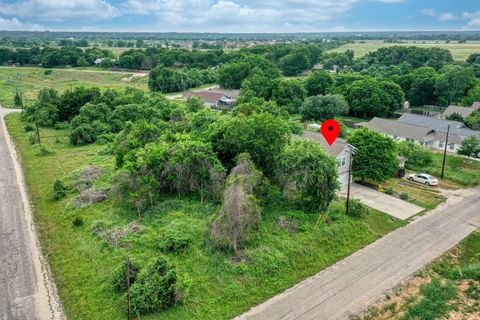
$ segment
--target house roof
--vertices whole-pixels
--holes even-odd
[[[462,138],[465,138],[473,135],[480,139],[480,131],[476,131],[468,128],[466,128],[464,124],[457,121],[438,119],[426,116],[419,115],[410,113],[405,113],[395,121],[399,122],[404,123],[431,128],[435,130],[437,134],[442,133],[446,133],[449,123],[450,125],[450,133],[453,135],[457,135]]]
[[[328,144],[325,139],[320,133],[308,131],[304,131],[303,135],[301,136],[305,139],[312,140],[320,144],[322,147],[330,156],[337,157],[345,150],[347,144],[346,144],[345,140],[341,138],[337,138],[335,142],[331,145]]]
[[[370,122],[357,123],[357,125],[379,132],[390,135],[411,139],[418,141],[429,141],[434,140],[434,135],[428,135],[435,132],[432,128],[415,125],[381,118],[374,117]]]
[[[475,109],[471,107],[466,107],[450,105],[443,113],[443,116],[447,117],[455,113],[459,114],[460,115],[464,118],[465,118],[475,111]]]
[[[198,97],[204,101],[210,103],[214,103],[222,99],[223,101],[234,102],[237,100],[239,94],[239,90],[232,90],[220,88],[210,88],[212,89],[201,90],[189,92],[184,92],[184,97],[194,96]]]

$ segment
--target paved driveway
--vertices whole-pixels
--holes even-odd
[[[363,204],[386,213],[396,218],[404,220],[424,210],[424,208],[418,206],[408,202],[361,185],[354,183],[351,186],[351,191],[350,196],[361,201]],[[339,193],[344,197],[346,194],[346,188]]]

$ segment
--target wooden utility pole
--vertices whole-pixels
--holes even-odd
[[[349,160],[348,180],[347,185],[347,192],[346,209],[346,213],[348,216],[349,211],[349,207],[350,189],[351,180],[352,166],[353,150],[353,146],[349,146],[350,155]]]
[[[441,175],[441,179],[445,178],[444,177],[444,172],[446,160],[446,155],[448,143],[449,134],[450,130],[450,123],[447,128],[446,143],[445,141],[444,153],[442,167]]]
[[[130,278],[131,272],[130,257],[127,257],[127,297],[128,318],[128,320],[131,320],[131,305],[130,288]]]

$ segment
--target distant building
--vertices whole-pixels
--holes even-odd
[[[203,101],[206,106],[215,109],[224,110],[222,109],[230,110],[234,107],[239,95],[239,90],[230,90],[219,88],[211,88],[213,89],[201,90],[197,91],[185,92],[181,95],[185,99],[191,96],[199,97]]]
[[[452,105],[450,106],[437,118],[445,119],[454,114],[457,114],[463,117],[464,119],[470,115],[475,111],[480,109],[480,102],[475,102],[469,107],[456,106]]]

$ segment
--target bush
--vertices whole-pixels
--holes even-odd
[[[407,201],[409,197],[408,193],[404,192],[403,191],[400,195],[400,199]]]
[[[359,200],[354,199],[350,199],[349,206],[349,210],[348,214],[349,216],[359,218],[368,215],[369,211],[368,208],[362,205]]]
[[[187,232],[188,228],[188,224],[177,221],[173,221],[168,227],[160,237],[159,242],[159,248],[164,252],[179,252],[187,248],[191,241],[189,233]]]
[[[38,141],[36,133],[32,133],[28,134],[28,140],[30,145],[33,145],[37,143]]]
[[[54,127],[55,130],[64,130],[69,128],[70,126],[71,125],[67,122],[59,122],[55,124]]]
[[[127,275],[128,269],[127,260],[123,260],[120,266],[118,266],[116,270],[114,270],[113,274],[112,283],[115,290],[119,292],[125,292],[127,289]],[[137,263],[130,261],[130,286],[132,286],[135,282],[140,269]]]
[[[457,169],[462,165],[464,160],[462,158],[454,156],[450,156],[452,157],[448,157],[448,165],[453,169]]]
[[[258,276],[263,278],[270,277],[274,275],[286,266],[286,261],[288,260],[284,254],[279,251],[275,249],[271,249],[265,246],[252,250],[247,251],[246,254],[247,259],[249,268],[251,268],[253,273]]]
[[[135,282],[131,288],[131,299],[132,311],[137,315],[160,311],[164,310],[174,305],[176,301],[175,294],[177,279],[177,275],[175,269],[169,264],[165,258],[160,257],[156,259],[145,268],[139,272]]]
[[[44,75],[49,75],[53,74],[53,70],[49,69],[45,70],[44,71]]]
[[[41,146],[40,149],[39,153],[36,155],[41,157],[48,156],[55,154],[55,152],[44,146]]]
[[[24,130],[26,132],[30,132],[35,130],[35,128],[32,124],[28,123],[26,125],[25,123]]]
[[[389,195],[393,195],[394,193],[393,189],[390,187],[386,189],[385,192],[385,193]]]
[[[411,141],[403,141],[398,144],[398,154],[407,158],[406,167],[411,168],[421,168],[426,167],[432,164],[433,162],[432,152],[428,150],[423,147],[418,145]]]
[[[84,224],[84,222],[82,218],[80,217],[75,217],[72,222],[72,225],[75,227],[82,227]]]
[[[64,197],[65,197],[66,194],[64,185],[62,181],[57,179],[56,179],[53,184],[53,198],[56,200],[58,200]]]

